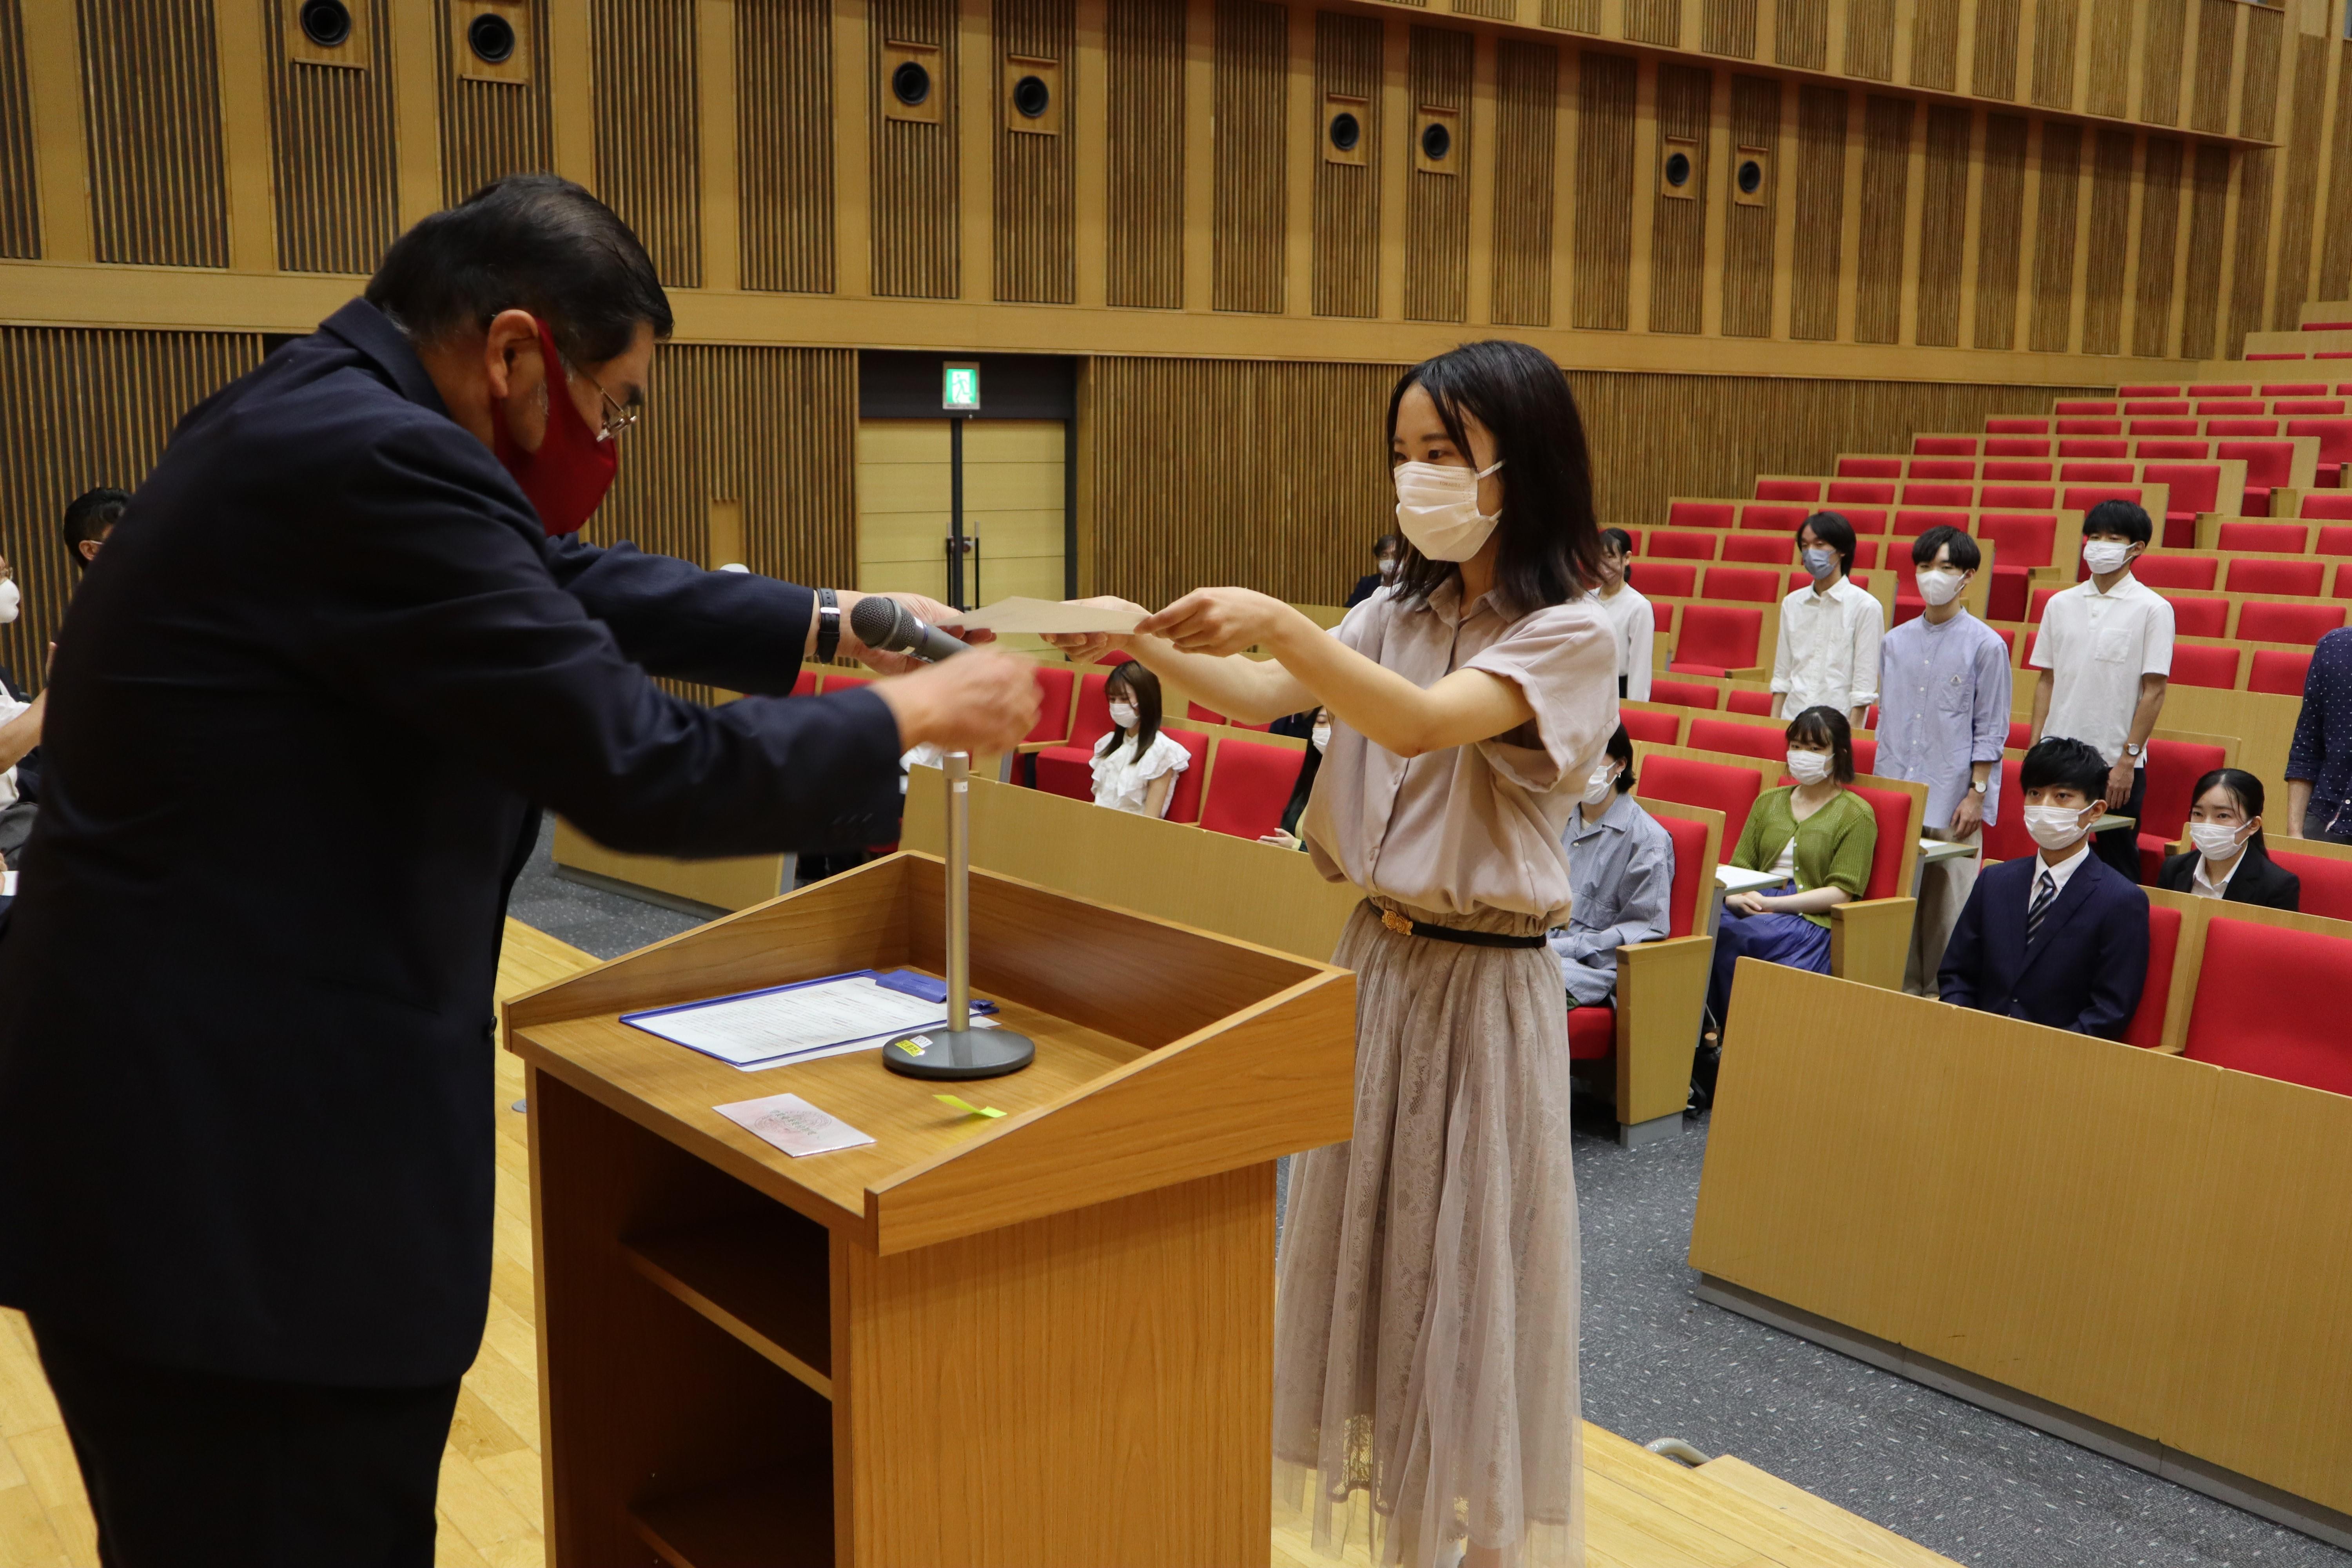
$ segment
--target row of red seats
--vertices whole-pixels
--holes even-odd
[[[2189,385],[2137,384],[2119,386],[2118,398],[2176,397],[2241,397],[2253,395],[2274,398],[2284,396],[2326,396],[2331,392],[2330,383],[2319,382],[2207,384],[2193,384]],[[2352,381],[2336,384],[2332,390],[2340,395],[2352,395]]]
[[[2318,394],[2279,397],[2258,395],[2226,397],[2162,397],[2095,400],[2058,400],[2053,405],[2053,416],[2121,416],[2125,417],[2196,416],[2200,416],[2306,414],[2344,414],[2342,399],[2332,399],[2325,390]]]

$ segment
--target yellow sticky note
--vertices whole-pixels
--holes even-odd
[[[1003,1110],[973,1105],[952,1094],[940,1093],[935,1096],[937,1100],[953,1108],[968,1114],[986,1118],[1000,1118],[1006,1114]]]

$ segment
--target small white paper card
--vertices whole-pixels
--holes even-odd
[[[1132,612],[1031,597],[1011,596],[977,610],[966,612],[946,623],[966,628],[1033,635],[1131,632],[1141,617]]]
[[[758,1137],[796,1158],[869,1144],[876,1140],[795,1095],[788,1093],[718,1106],[713,1109]]]

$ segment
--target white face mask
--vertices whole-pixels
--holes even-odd
[[[2083,837],[2088,826],[2083,808],[2028,805],[2023,809],[2023,821],[2029,834],[2041,847],[2053,851],[2068,847]]]
[[[1313,726],[1310,736],[1311,742],[1315,750],[1319,752],[1327,751],[1332,734],[1331,727],[1327,724]]]
[[[1484,470],[1413,461],[1395,465],[1393,477],[1398,497],[1396,515],[1401,531],[1424,558],[1459,563],[1475,555],[1492,534],[1500,514],[1483,514],[1477,509],[1477,481],[1496,472],[1503,465],[1500,460]]]
[[[1377,567],[1379,576],[1384,580],[1390,580],[1394,578],[1399,568],[1399,563],[1395,559],[1384,557],[1379,560]]]
[[[1916,574],[1916,581],[1922,599],[1929,605],[1939,607],[1951,602],[1961,592],[1963,578],[1959,573],[1946,570],[1921,568]]]
[[[1840,558],[1836,552],[1826,548],[1805,549],[1801,553],[1802,563],[1808,573],[1817,581],[1829,578],[1839,570]]]
[[[12,580],[0,581],[0,625],[14,622],[19,614],[21,596],[17,584]]]
[[[2242,847],[2240,836],[2242,826],[2200,822],[2189,824],[2189,836],[2198,850],[2207,860],[2227,860],[2235,856]]]
[[[2132,547],[2130,542],[2105,540],[2094,540],[2084,542],[2083,558],[2094,574],[2104,574],[2118,571],[2126,565]]]
[[[1124,731],[1133,728],[1138,719],[1138,710],[1132,703],[1112,702],[1108,706],[1109,716],[1116,728]]]
[[[1582,803],[1588,806],[1599,806],[1607,802],[1615,793],[1614,786],[1619,771],[1618,764],[1612,761],[1604,761],[1589,775],[1582,797]]]
[[[1787,763],[1790,773],[1802,784],[1814,784],[1828,779],[1832,773],[1833,759],[1829,754],[1790,747],[1787,753]]]

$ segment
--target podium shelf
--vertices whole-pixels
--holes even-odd
[[[640,1539],[671,1568],[810,1568],[835,1563],[834,1491],[829,1456],[818,1455],[807,1468],[772,1468],[720,1486],[630,1509],[630,1521]]]
[[[633,1269],[767,1361],[826,1399],[833,1396],[827,1250],[822,1231],[812,1245],[802,1237],[782,1233],[782,1227],[747,1217],[728,1226],[657,1233],[622,1240],[622,1254]],[[775,1219],[797,1218],[779,1209]]]

